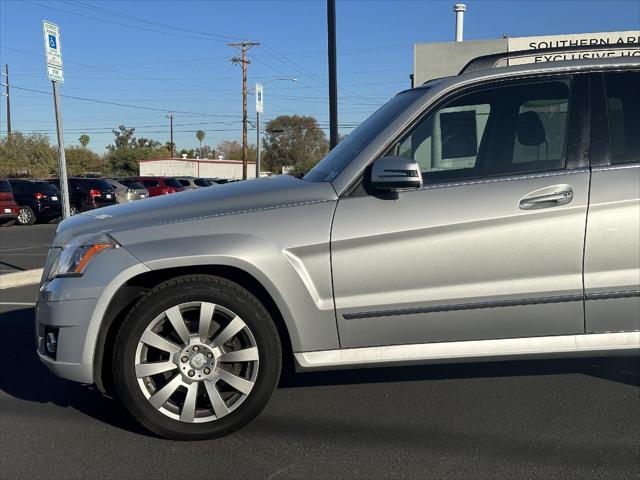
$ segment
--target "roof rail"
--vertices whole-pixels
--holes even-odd
[[[461,70],[459,74],[471,72],[486,69],[508,66],[509,60],[516,58],[536,57],[546,55],[558,55],[570,53],[595,52],[601,51],[608,52],[616,50],[633,50],[640,49],[640,43],[624,43],[626,44],[596,45],[586,45],[559,47],[539,49],[522,50],[492,54],[477,57],[469,61]],[[597,57],[581,56],[573,58],[557,58],[553,60],[569,60],[581,58],[599,58]],[[535,63],[535,61],[530,62],[519,62],[522,63]],[[498,64],[504,62],[503,66]]]

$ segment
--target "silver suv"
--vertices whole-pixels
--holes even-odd
[[[246,424],[263,409],[278,382],[283,363],[293,361],[298,370],[569,355],[638,354],[640,344],[640,61],[639,57],[580,60],[489,68],[484,61],[469,65],[463,73],[399,93],[349,135],[303,179],[281,176],[190,191],[83,213],[61,223],[47,259],[37,304],[38,355],[57,375],[114,393],[141,424],[161,436],[179,439],[201,439],[224,435]]]

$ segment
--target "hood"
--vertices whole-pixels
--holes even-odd
[[[163,223],[169,223],[219,215],[235,215],[257,210],[275,208],[296,204],[337,199],[336,193],[330,183],[312,183],[286,175],[229,183],[214,187],[207,187],[175,193],[97,209],[79,214],[65,220],[59,224],[53,246],[59,246],[69,239],[77,235],[89,233],[107,233],[140,228]]]

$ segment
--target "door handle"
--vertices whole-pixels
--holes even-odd
[[[519,200],[519,208],[525,210],[547,208],[554,207],[567,204],[573,200],[573,189],[567,185],[549,187],[529,193]]]

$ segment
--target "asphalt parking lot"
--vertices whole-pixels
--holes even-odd
[[[0,229],[0,274],[11,273],[30,269],[41,268],[44,264],[49,246],[54,237],[57,224],[37,224],[29,227],[20,226],[4,227]]]
[[[137,426],[116,402],[91,388],[56,378],[35,357],[33,306],[38,286],[0,290],[0,334],[5,341],[0,356],[3,367],[0,379],[0,478],[328,478],[640,478],[640,357],[510,362],[377,369],[296,375],[281,384],[264,412],[244,429],[223,439],[200,442],[177,442],[158,439]],[[15,229],[33,240],[34,252],[45,251],[51,231],[45,228],[35,233]],[[3,231],[2,248],[19,248],[23,240],[16,238],[5,244]],[[17,267],[27,268],[21,259]]]

